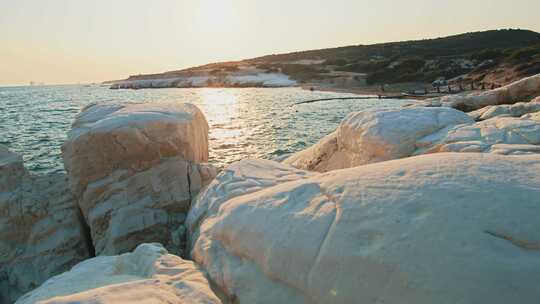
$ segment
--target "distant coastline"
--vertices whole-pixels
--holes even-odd
[[[134,75],[122,80],[107,81],[102,83],[113,89],[182,88],[210,87],[288,87],[297,86],[309,89],[360,94],[407,93],[444,90],[448,93],[479,89],[490,89],[510,83],[519,79],[540,73],[540,34],[533,31],[523,30],[494,30],[457,35],[435,39],[352,46],[265,56],[241,61],[214,63],[187,69],[156,74]]]

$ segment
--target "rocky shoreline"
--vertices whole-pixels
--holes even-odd
[[[540,257],[540,74],[492,91],[426,100],[407,107],[367,110],[349,114],[335,131],[310,148],[294,154],[281,163],[267,160],[245,159],[219,172],[208,162],[208,125],[202,112],[192,104],[170,103],[89,105],[76,117],[62,150],[66,175],[33,176],[25,169],[21,157],[0,146],[0,303],[370,303],[536,303],[540,297]]]

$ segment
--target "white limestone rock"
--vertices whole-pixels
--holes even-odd
[[[143,242],[160,242],[171,252],[181,255],[185,239],[184,221],[192,199],[204,185],[208,184],[216,174],[216,169],[205,163],[208,159],[208,125],[202,112],[195,105],[175,103],[149,103],[145,104],[92,105],[84,109],[78,116],[63,148],[63,157],[73,190],[76,195],[85,219],[90,227],[93,242],[97,254],[112,255],[130,251]]]
[[[372,109],[349,114],[342,122],[336,131],[324,138],[312,147],[294,154],[283,162],[300,169],[324,172],[339,169],[410,156],[416,149],[416,140],[446,127],[460,124],[473,123],[472,119],[464,113],[453,109],[445,108],[425,108],[417,107],[410,108]]]
[[[408,158],[335,171],[281,183],[255,191],[228,196],[227,184],[212,183],[196,206],[212,206],[213,202],[221,202],[197,224],[199,233],[194,240],[191,255],[208,273],[211,279],[232,299],[239,303],[399,303],[432,304],[478,303],[503,304],[509,303],[536,304],[540,296],[540,220],[540,155],[506,156],[471,153],[441,153]],[[239,177],[234,184],[241,185],[243,180]]]
[[[22,156],[19,155],[8,150],[6,146],[0,145],[0,192],[6,192],[11,190],[16,187],[20,184],[22,178],[28,174],[28,173],[24,167],[23,162]]]
[[[491,146],[490,151],[492,153],[504,155],[513,155],[534,154],[532,153],[540,154],[540,145],[536,145],[522,144],[523,145],[515,144],[495,144]]]
[[[104,255],[110,255],[130,251],[140,243],[149,241],[160,242],[175,254],[182,255],[185,244],[185,229],[183,225],[192,200],[201,188],[210,182],[216,174],[215,168],[202,164],[193,163],[177,158],[171,158],[164,161],[147,170],[130,175],[124,170],[115,171],[112,175],[104,179],[89,184],[79,203],[85,217],[91,229],[96,253]]]
[[[539,115],[532,115],[520,117],[514,117],[500,116],[472,124],[453,126],[446,128],[417,141],[418,150],[414,154],[434,153],[441,152],[480,152],[504,154],[537,153],[537,148],[540,143],[540,112]]]
[[[12,303],[20,296],[38,286],[51,276],[64,272],[77,263],[89,257],[91,253],[80,213],[74,199],[69,190],[67,178],[64,174],[56,174],[44,176],[38,176],[30,175],[24,167],[20,156],[10,152],[6,149],[0,149],[0,303]]]
[[[203,163],[208,161],[208,124],[203,114],[195,105],[182,103],[153,102],[144,104],[92,104],[83,109],[74,122],[62,149],[65,168],[69,175],[75,195],[80,195],[89,183],[108,176],[116,170],[123,169],[132,172],[139,172],[154,166],[163,158],[180,156],[184,160]]]
[[[486,120],[495,117],[500,116],[504,116],[519,117],[529,113],[540,112],[540,97],[538,97],[530,102],[522,102],[516,103],[512,105],[504,105],[488,106],[478,110],[468,113],[469,116],[478,121]]]
[[[102,256],[87,260],[75,266],[69,271],[48,280],[42,286],[20,298],[16,304],[50,303],[61,304],[59,303],[102,304],[109,303],[113,304],[130,303],[201,303],[208,304],[221,302],[211,289],[208,281],[201,270],[192,262],[183,260],[177,256],[169,254],[160,244],[141,244],[134,251],[117,256]]]
[[[208,186],[205,190],[200,193],[189,211],[186,221],[186,226],[188,229],[188,235],[192,240],[197,238],[198,232],[198,226],[206,217],[215,215],[218,211],[222,203],[235,197],[244,195],[283,183],[296,180],[303,179],[314,176],[316,173],[309,172],[301,170],[275,162],[267,160],[246,159],[231,165],[221,172]]]
[[[540,73],[517,81],[502,87],[493,90],[476,92],[465,94],[449,95],[426,100],[426,101],[417,103],[418,106],[422,106],[449,107],[459,109],[467,112],[476,110],[490,105],[511,104],[522,101],[527,100],[540,95]]]

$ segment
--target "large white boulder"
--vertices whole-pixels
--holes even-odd
[[[511,154],[538,153],[540,146],[540,111],[520,117],[499,116],[473,124],[453,126],[448,127],[417,141],[418,150],[414,154],[434,153],[439,152],[488,152],[502,154]]]
[[[312,147],[294,154],[283,162],[301,169],[324,172],[339,169],[410,156],[416,149],[416,140],[449,126],[461,124],[472,123],[472,119],[463,112],[448,108],[425,108],[418,107],[410,108],[372,109],[349,114],[342,122],[335,132],[327,136]]]
[[[469,112],[491,105],[512,104],[517,102],[530,100],[530,99],[540,95],[540,73],[517,81],[502,87],[492,90],[475,92],[467,94],[448,95],[446,96],[429,99],[423,102],[420,102],[416,105],[423,106],[437,106],[450,107]]]
[[[25,295],[18,300],[16,304],[51,303],[109,304],[124,303],[201,303],[208,304],[221,302],[211,289],[209,283],[204,275],[193,262],[183,260],[177,256],[169,254],[160,244],[142,244],[137,247],[135,251],[117,256],[102,256],[87,260],[75,266],[69,271],[50,279],[37,289]]]
[[[220,202],[197,224],[199,232],[194,240],[190,256],[206,270],[210,277],[236,303],[436,303],[440,304],[471,303],[511,303],[536,304],[540,296],[540,220],[540,156],[507,156],[471,153],[440,153],[414,157],[340,170],[284,182],[252,192],[240,193],[227,198],[227,191],[216,190],[229,184],[213,183],[206,192],[214,195],[201,196],[190,212],[204,212],[198,209]],[[243,184],[239,177],[235,184]]]
[[[63,157],[73,191],[76,195],[84,217],[90,227],[96,253],[110,255],[131,251],[139,244],[145,242],[159,242],[172,252],[180,255],[184,246],[185,234],[183,224],[192,199],[216,174],[215,168],[203,163],[208,160],[208,125],[202,112],[195,105],[176,103],[150,103],[146,104],[92,105],[86,108],[77,116],[63,149]]]
[[[70,193],[66,176],[62,174],[39,176],[30,175],[25,169],[20,156],[0,147],[0,303],[12,303],[20,296],[38,286],[51,276],[64,272],[77,263],[91,256],[91,250],[88,244],[87,234],[74,198]]]
[[[64,164],[70,178],[74,192],[79,196],[89,183],[108,176],[116,170],[123,169],[132,172],[139,172],[154,166],[164,158],[178,156],[185,160],[201,163],[208,162],[208,124],[203,114],[195,105],[183,103],[152,102],[143,104],[92,104],[83,109],[74,122],[62,149]]]
[[[519,117],[526,114],[540,111],[540,96],[529,102],[519,102],[512,105],[502,105],[488,106],[472,112],[469,112],[468,115],[478,121],[486,120],[495,117],[500,116],[504,116]]]

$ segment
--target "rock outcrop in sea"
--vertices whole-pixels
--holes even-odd
[[[539,96],[536,75],[502,90],[487,92],[481,99],[452,97],[453,102],[411,107],[362,111],[347,115],[337,130],[306,150],[296,153],[282,163],[266,160],[246,159],[233,164],[218,174],[208,161],[208,126],[203,114],[194,105],[154,103],[146,104],[92,105],[81,111],[62,149],[67,175],[32,176],[25,170],[20,156],[0,148],[0,300],[9,304],[24,293],[17,303],[284,303],[445,303],[536,304],[540,296],[540,221],[540,112],[532,98]],[[467,114],[457,109],[477,110]]]
[[[208,125],[202,112],[195,105],[175,103],[151,103],[149,104],[93,105],[85,108],[77,117],[62,149],[64,162],[72,190],[86,221],[89,225],[96,254],[101,255],[112,255],[131,251],[142,242],[159,242],[172,252],[182,254],[183,243],[186,237],[183,223],[192,200],[201,188],[212,180],[216,173],[216,169],[207,164],[208,158]]]
[[[324,172],[411,156],[417,148],[416,143],[419,139],[450,126],[474,122],[471,117],[460,111],[449,108],[417,108],[404,108],[374,109],[351,113],[343,120],[336,131],[330,134],[313,146],[305,150],[298,152],[288,158],[283,162],[300,169]]]

